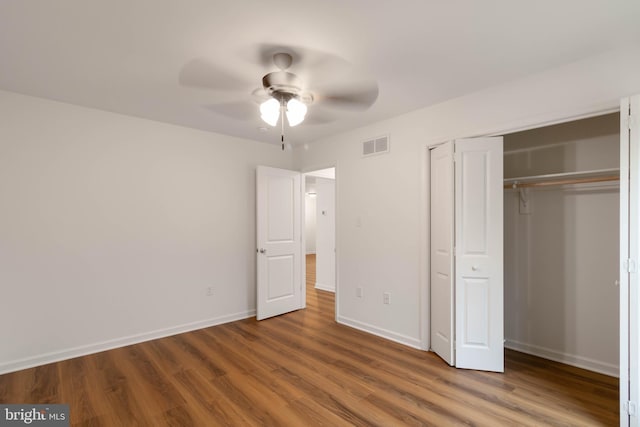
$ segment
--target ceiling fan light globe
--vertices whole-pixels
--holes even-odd
[[[279,117],[279,114],[270,116],[265,115],[261,115],[262,120],[269,125],[273,127],[274,127],[277,125]]]
[[[271,126],[276,126],[280,115],[280,104],[276,99],[272,98],[260,104],[261,119]]]
[[[292,127],[297,125],[301,123],[304,119],[307,111],[307,107],[305,104],[294,98],[292,98],[287,102],[287,106],[286,113],[289,124]]]

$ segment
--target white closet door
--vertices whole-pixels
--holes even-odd
[[[456,287],[455,298],[456,348],[455,361],[456,367],[500,372],[504,372],[503,281],[503,142],[501,137],[455,140],[455,236],[456,256],[455,273]]]
[[[450,365],[454,365],[454,306],[453,242],[454,234],[453,225],[454,205],[453,182],[453,143],[449,142],[431,150],[430,159],[430,183],[431,187],[430,196],[430,214],[431,306],[431,349]]]

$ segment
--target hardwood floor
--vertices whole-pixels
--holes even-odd
[[[263,425],[292,426],[305,425],[346,426],[455,425],[582,426],[618,424],[618,383],[617,379],[511,351],[507,352],[505,374],[458,370],[449,367],[433,354],[410,348],[334,323],[334,294],[313,289],[315,268],[309,268],[307,279],[307,309],[259,322],[248,319],[0,376],[0,403],[70,403],[72,425],[103,426],[137,425],[170,426]]]

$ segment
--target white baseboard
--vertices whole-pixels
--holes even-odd
[[[321,290],[335,293],[335,286],[331,286],[322,284],[323,283],[316,282],[315,284],[315,288]]]
[[[539,346],[524,343],[507,339],[505,342],[505,347],[514,350],[547,359],[596,372],[615,377],[619,377],[619,366],[576,355],[561,352]]]
[[[341,316],[337,316],[337,321],[338,323],[366,332],[413,348],[422,349],[421,342],[419,338],[410,337],[402,334],[400,334],[365,323]]]
[[[62,350],[2,363],[0,365],[0,375],[37,366],[69,359],[113,349],[156,339],[227,323],[252,317],[257,313],[254,309],[249,311],[232,314],[195,322],[184,324],[177,326],[129,336]]]

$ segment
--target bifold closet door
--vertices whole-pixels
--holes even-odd
[[[454,306],[453,243],[454,196],[453,189],[454,176],[453,171],[453,143],[449,142],[430,150],[430,181],[431,185],[430,196],[430,260],[431,270],[430,274],[431,282],[431,349],[450,365],[454,365]]]
[[[431,349],[448,363],[459,368],[504,372],[503,289],[503,142],[501,137],[456,140],[433,148],[430,153],[430,235]]]
[[[503,141],[501,137],[455,140],[455,322],[456,326],[455,345],[455,366],[461,368],[504,372],[503,281]]]

